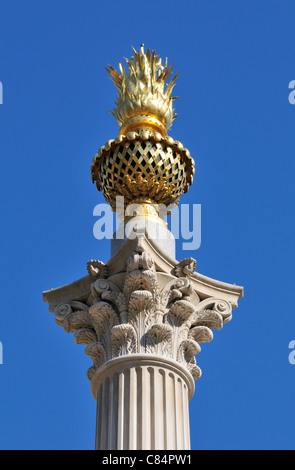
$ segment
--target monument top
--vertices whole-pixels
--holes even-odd
[[[160,56],[148,48],[145,54],[143,44],[137,53],[133,47],[134,56],[130,60],[126,59],[128,66],[127,72],[120,61],[119,65],[120,73],[109,64],[107,70],[118,89],[118,94],[116,106],[111,113],[115,118],[120,127],[118,136],[114,139],[108,140],[105,145],[101,147],[93,159],[91,168],[92,182],[96,182],[97,189],[103,193],[105,199],[116,212],[116,198],[120,196],[124,197],[124,209],[131,204],[140,204],[146,206],[146,214],[148,218],[158,212],[157,205],[162,204],[166,206],[177,203],[182,193],[186,193],[193,180],[195,165],[190,153],[180,142],[173,139],[167,134],[176,115],[172,107],[172,103],[175,98],[171,95],[178,73],[173,77],[168,85],[166,82],[172,74],[172,65],[168,67],[167,58],[163,66]]]

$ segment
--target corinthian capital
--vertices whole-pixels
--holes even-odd
[[[200,343],[213,341],[213,329],[219,330],[232,318],[232,308],[236,303],[240,293],[240,288],[221,283],[205,278],[194,272],[196,261],[190,258],[178,263],[163,266],[163,257],[151,242],[141,235],[138,240],[128,240],[119,254],[106,265],[97,261],[88,263],[89,277],[75,283],[76,295],[69,300],[58,302],[54,310],[56,323],[64,328],[67,333],[74,333],[74,343],[86,345],[85,353],[92,359],[93,363],[86,373],[90,381],[98,369],[107,362],[124,355],[158,355],[175,362],[185,369],[196,380],[200,378],[201,372],[195,357],[201,350]],[[208,291],[216,295],[204,296],[204,279],[208,282]],[[54,293],[50,291],[44,295],[48,302]],[[198,289],[199,281],[203,281],[203,289]],[[79,292],[79,282],[85,291]],[[54,297],[63,297],[61,292]],[[102,278],[96,276],[100,271]]]

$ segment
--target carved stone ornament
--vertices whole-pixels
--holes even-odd
[[[191,257],[187,258],[178,263],[175,268],[175,275],[178,277],[189,276],[195,271],[196,267],[197,264],[195,259]]]
[[[87,264],[87,268],[88,272],[92,277],[97,278],[106,278],[108,274],[108,270],[106,265],[102,262],[97,260],[90,260]]]
[[[86,346],[85,352],[94,362],[87,372],[87,377],[91,380],[97,370],[107,362],[122,356],[136,354],[158,355],[176,362],[186,369],[196,381],[202,374],[195,357],[201,350],[200,343],[213,341],[213,329],[219,330],[232,318],[232,307],[237,306],[236,299],[242,295],[242,288],[212,280],[194,272],[196,264],[194,259],[189,258],[172,265],[146,237],[144,233],[138,233],[133,240],[128,240],[119,252],[105,265],[98,261],[90,261],[87,266],[89,273],[88,280],[84,279],[73,284],[72,291],[76,290],[78,295],[70,300],[58,302],[54,309],[56,323],[64,328],[67,333],[74,333],[75,344],[82,344]],[[46,301],[50,302],[50,297],[59,296],[52,290],[44,294]],[[209,292],[222,295],[204,295],[205,291]],[[77,288],[81,282],[80,298]],[[60,297],[66,293],[60,288]]]

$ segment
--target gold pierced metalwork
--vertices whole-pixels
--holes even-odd
[[[92,169],[92,181],[96,181],[97,189],[102,191],[106,200],[114,209],[116,204],[116,196],[124,196],[126,206],[135,201],[148,200],[152,203],[169,205],[177,201],[182,193],[188,191],[188,184],[192,184],[194,171],[194,162],[187,149],[184,149],[181,143],[169,137],[164,138],[159,134],[155,134],[151,131],[142,130],[137,133],[133,131],[125,136],[120,135],[114,140],[109,141],[100,150],[93,160]]]

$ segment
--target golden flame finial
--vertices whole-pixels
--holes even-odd
[[[133,212],[129,214],[124,210],[132,204],[144,204],[147,217],[155,215],[161,205],[177,204],[182,193],[186,193],[193,181],[194,169],[194,161],[189,152],[180,142],[167,135],[175,116],[172,103],[175,98],[170,96],[178,73],[165,85],[172,73],[172,65],[168,67],[166,58],[164,66],[159,56],[148,48],[145,54],[143,43],[137,53],[133,47],[134,56],[130,60],[126,59],[128,66],[128,71],[119,63],[120,73],[109,65],[107,70],[118,89],[118,95],[116,106],[112,113],[120,127],[117,137],[108,141],[99,149],[92,162],[91,169],[92,181],[96,183],[97,189],[103,192],[106,201],[110,203],[113,210],[122,211],[117,206],[117,198],[123,196],[124,216],[132,216]]]
[[[120,127],[119,135],[145,128],[158,132],[165,136],[170,128],[176,116],[172,107],[172,102],[177,97],[171,97],[171,93],[175,83],[178,73],[174,76],[165,89],[165,83],[171,75],[173,64],[169,68],[166,60],[163,66],[159,55],[155,56],[155,52],[148,49],[146,53],[144,51],[144,46],[142,43],[138,53],[132,46],[134,56],[130,60],[126,59],[128,67],[128,72],[126,72],[121,62],[119,62],[120,74],[110,65],[106,68],[118,90],[118,94],[117,101],[115,101],[116,107],[111,113]]]

